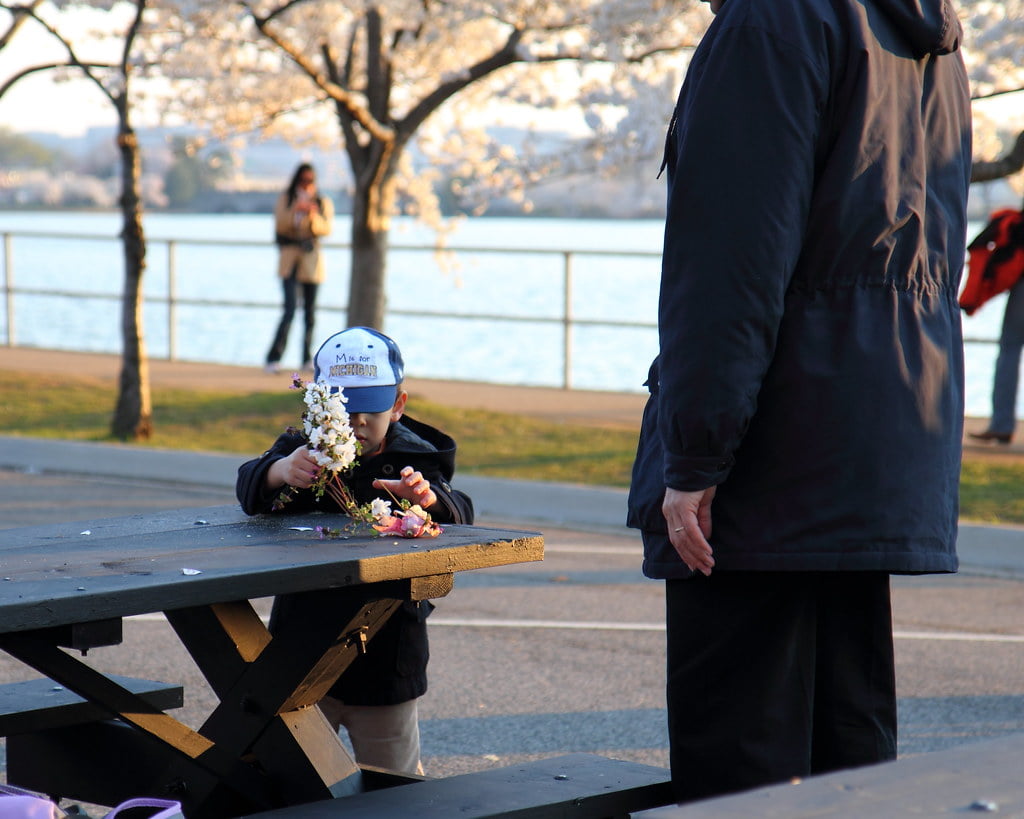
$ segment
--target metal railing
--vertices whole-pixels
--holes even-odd
[[[634,258],[658,259],[661,253],[628,250],[546,249],[445,245],[440,252],[456,254],[490,254],[557,257],[561,259],[563,309],[559,316],[520,316],[498,313],[434,311],[418,306],[414,309],[388,308],[388,315],[473,321],[513,322],[560,325],[563,339],[562,388],[573,389],[573,330],[580,327],[626,328],[656,330],[656,322],[584,318],[573,315],[574,291],[574,261],[581,257]],[[166,258],[167,286],[164,294],[143,294],[144,305],[163,306],[167,312],[167,356],[151,355],[173,361],[178,359],[178,308],[187,306],[265,309],[269,302],[240,298],[190,298],[177,294],[177,252],[180,247],[273,248],[271,242],[250,240],[146,238],[148,254],[162,247]],[[120,243],[117,237],[69,233],[30,231],[3,231],[2,235],[3,247],[3,290],[6,315],[5,347],[18,347],[15,299],[17,295],[93,299],[120,301],[123,294],[84,289],[26,287],[16,284],[13,245],[15,238],[91,241]],[[388,251],[439,252],[435,245],[391,244]],[[323,242],[323,249],[350,250],[350,243]],[[346,312],[348,305],[318,304],[318,309]]]

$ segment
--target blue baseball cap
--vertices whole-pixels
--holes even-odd
[[[351,414],[383,412],[392,409],[404,376],[404,364],[400,350],[392,339],[376,330],[365,327],[352,327],[335,334],[327,339],[317,352],[314,361],[314,379],[344,391],[347,411]]]

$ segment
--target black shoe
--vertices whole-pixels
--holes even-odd
[[[989,430],[978,433],[968,432],[969,437],[979,441],[994,442],[1005,445],[1010,443],[1012,439],[1012,434],[1008,434],[997,433]]]

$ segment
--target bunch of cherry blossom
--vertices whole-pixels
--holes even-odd
[[[318,500],[326,493],[354,522],[368,524],[378,533],[409,538],[422,537],[435,537],[443,531],[420,506],[392,497],[398,508],[393,508],[390,500],[375,499],[365,504],[358,504],[342,478],[357,464],[360,447],[350,423],[350,418],[345,406],[347,400],[342,389],[334,390],[323,382],[303,382],[297,374],[293,377],[292,389],[304,389],[303,433],[313,458],[321,467],[310,488]],[[274,505],[278,509],[291,500],[296,490],[289,486]],[[342,531],[320,526],[315,528],[321,537],[340,536]]]

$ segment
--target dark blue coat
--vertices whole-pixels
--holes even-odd
[[[665,145],[669,184],[659,315],[660,345],[631,488],[629,524],[645,532],[645,573],[654,578],[690,575],[669,542],[660,508],[665,486],[687,491],[719,486],[711,511],[716,570],[878,570],[896,572],[945,572],[957,569],[955,545],[963,403],[962,340],[957,295],[967,242],[965,209],[971,161],[969,97],[955,12],[946,0],[726,0],[690,63]]]

